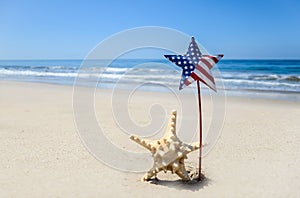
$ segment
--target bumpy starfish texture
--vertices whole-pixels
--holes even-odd
[[[164,135],[161,139],[156,141],[143,139],[133,135],[129,138],[149,150],[152,154],[154,161],[153,167],[143,176],[142,181],[146,181],[150,179],[154,176],[156,177],[157,173],[161,171],[167,172],[168,170],[176,174],[181,178],[186,181],[191,180],[185,167],[184,160],[187,159],[187,154],[195,150],[199,149],[198,143],[194,143],[190,145],[182,142],[176,135],[176,117],[177,113],[175,109],[171,113],[167,129]]]

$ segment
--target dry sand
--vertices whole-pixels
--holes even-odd
[[[300,196],[300,102],[295,102],[228,97],[226,104],[226,117],[221,136],[213,149],[203,160],[203,167],[206,180],[200,184],[185,184],[179,181],[169,173],[158,174],[161,181],[155,184],[139,181],[143,173],[122,172],[105,165],[91,155],[82,143],[76,129],[72,106],[72,87],[43,84],[8,82],[0,81],[0,133],[0,197],[148,197],[296,197]],[[104,114],[108,116],[102,120],[108,136],[127,149],[144,150],[128,139],[126,135],[120,133],[118,126],[109,115],[111,101],[109,99],[107,90],[97,90],[96,114]],[[147,117],[143,108],[150,102],[157,100],[168,109],[175,108],[181,105],[165,93],[144,93],[138,95],[131,106],[132,116],[141,123],[147,123]],[[193,153],[189,158],[192,165],[197,165],[197,153]],[[204,115],[210,114],[206,107],[208,98],[204,96]],[[206,132],[208,119],[204,117],[204,129]],[[190,119],[198,119],[192,115]]]

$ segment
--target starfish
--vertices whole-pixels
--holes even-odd
[[[154,163],[152,168],[143,176],[142,181],[150,180],[153,176],[156,177],[157,173],[161,171],[167,172],[168,170],[172,172],[172,174],[177,174],[181,178],[186,181],[191,180],[185,167],[184,160],[187,159],[187,154],[195,150],[199,149],[198,143],[194,143],[190,145],[182,142],[176,135],[176,117],[177,113],[175,109],[171,113],[167,129],[163,137],[159,140],[150,140],[142,139],[133,135],[129,138],[134,141],[150,151],[154,159]]]

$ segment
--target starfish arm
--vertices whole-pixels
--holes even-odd
[[[151,169],[143,176],[141,180],[144,181],[148,181],[149,180],[154,176],[156,176],[157,172],[153,167],[152,169]]]
[[[171,112],[168,124],[168,129],[167,133],[170,132],[173,134],[176,134],[176,122],[177,112],[176,110],[172,110],[172,112]]]
[[[199,149],[199,145],[192,145],[184,143],[182,143],[181,148],[182,151],[186,153],[186,154],[196,150]]]
[[[150,151],[152,151],[154,147],[152,147],[151,143],[152,141],[144,139],[142,139],[136,136],[132,135],[131,137],[130,135],[130,139],[134,141]]]
[[[184,164],[183,163],[175,173],[181,178],[186,181],[189,181],[190,179],[190,178],[185,168]]]
[[[195,149],[194,150],[200,149],[199,148],[199,142],[193,142],[192,144],[191,142],[191,147],[192,145]],[[208,143],[204,142],[202,143],[202,147],[204,147],[208,145],[206,144]]]

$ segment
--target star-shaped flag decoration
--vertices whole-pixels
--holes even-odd
[[[202,55],[202,54],[194,38],[192,36],[187,53],[184,55],[165,55],[165,57],[178,66],[182,68],[182,74],[180,83],[179,88],[180,90],[189,85],[193,82],[196,81],[200,81],[202,82],[215,91],[216,91],[216,88],[214,78],[211,72],[211,68],[224,56],[221,54],[216,56],[208,55]]]

